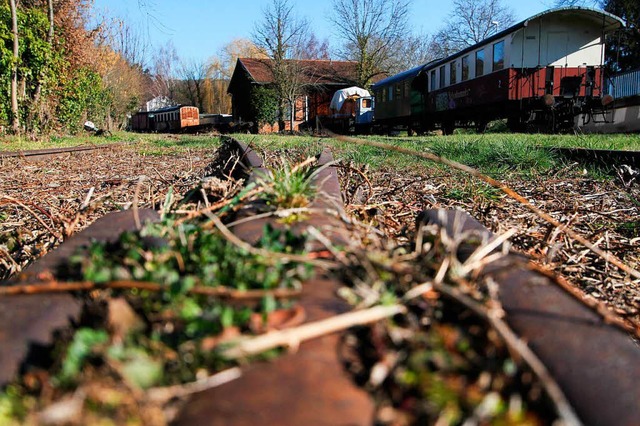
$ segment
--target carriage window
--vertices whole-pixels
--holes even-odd
[[[390,86],[388,89],[388,99],[389,101],[393,101],[393,86]]]
[[[469,55],[462,57],[462,72],[461,81],[465,81],[468,80],[469,76]]]
[[[451,62],[449,65],[450,69],[450,85],[452,85],[456,83],[457,76],[456,75],[456,64],[455,62]]]
[[[401,92],[402,88],[401,83],[395,85],[395,97],[397,98],[401,98]]]
[[[493,47],[493,71],[502,70],[504,67],[504,40],[494,44]]]
[[[386,87],[382,89],[382,95],[381,100],[384,102],[388,101],[387,100],[387,89]]]
[[[431,89],[429,90],[433,91],[436,90],[436,71],[434,70],[432,70],[430,74],[430,81],[431,79],[430,87]]]
[[[407,98],[410,96],[410,88],[411,90],[410,82],[411,81],[407,80],[404,85],[404,97]]]
[[[484,50],[480,50],[476,52],[476,64],[475,75],[476,77],[480,76],[484,74]]]
[[[440,88],[444,88],[445,86],[445,67],[444,65],[439,68],[439,78]]]

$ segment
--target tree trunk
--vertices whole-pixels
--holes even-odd
[[[17,75],[19,55],[18,32],[16,1],[14,0],[10,0],[10,6],[12,21],[13,45],[13,60],[11,82],[11,101],[12,123],[12,128],[15,133],[18,133],[20,129],[18,103],[17,92],[18,90]]]
[[[294,132],[295,112],[295,96],[293,99],[289,101],[290,105],[290,133],[293,134]]]
[[[39,105],[42,89],[43,70],[41,70],[40,75],[36,83],[36,86],[27,122],[27,127],[30,128],[32,127],[33,117]],[[48,7],[48,11],[49,27],[47,37],[47,43],[50,47],[51,50],[53,50],[53,46],[52,46],[54,34],[54,17],[53,0],[47,0]]]
[[[47,39],[47,44],[52,45],[54,34],[54,17],[53,0],[48,0],[48,7],[49,25],[49,29]]]

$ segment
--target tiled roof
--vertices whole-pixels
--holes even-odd
[[[357,63],[353,61],[311,60],[300,60],[296,62],[304,73],[305,79],[304,83],[309,84],[338,84],[342,85],[347,84],[353,84],[356,79],[356,69]],[[238,58],[238,65],[241,65],[255,82],[261,84],[273,83],[273,76],[270,65],[271,63],[270,59]]]

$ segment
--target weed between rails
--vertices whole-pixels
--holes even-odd
[[[286,165],[261,179],[255,190],[240,190],[238,185],[221,200],[210,199],[215,189],[208,188],[207,203],[221,204],[217,210],[183,202],[176,207],[181,213],[166,214],[159,223],[146,223],[139,231],[123,233],[115,243],[96,242],[71,257],[67,266],[60,272],[60,279],[94,282],[95,290],[80,294],[85,303],[84,319],[74,333],[56,344],[49,359],[41,365],[32,365],[22,379],[0,393],[0,424],[39,424],[48,411],[46,407],[66,398],[72,390],[80,402],[67,421],[84,423],[105,417],[120,422],[166,423],[161,404],[149,400],[148,394],[140,390],[193,382],[236,364],[224,358],[219,350],[244,335],[261,333],[272,327],[271,315],[275,312],[291,309],[303,282],[313,274],[313,265],[304,261],[308,236],[293,234],[287,227],[276,229],[266,225],[256,247],[247,247],[230,240],[214,223],[212,213],[228,219],[242,205],[256,199],[268,200],[267,211],[306,206],[315,194],[307,162],[294,168]],[[169,195],[163,211],[171,211],[172,194]],[[278,352],[269,351],[259,357],[267,358]]]
[[[377,404],[376,424],[385,425],[430,424],[551,424],[555,417],[554,406],[548,399],[541,384],[526,365],[514,361],[506,343],[486,322],[459,300],[448,295],[445,288],[469,298],[483,311],[498,309],[488,284],[471,285],[474,269],[457,258],[458,248],[464,244],[478,249],[488,244],[471,234],[452,241],[439,226],[431,225],[422,228],[417,245],[396,248],[391,254],[369,250],[361,253],[348,253],[348,265],[342,280],[349,284],[340,290],[340,295],[353,305],[363,307],[379,304],[403,303],[408,313],[395,316],[392,321],[380,322],[373,326],[353,329],[343,338],[340,352],[356,382],[373,394]]]

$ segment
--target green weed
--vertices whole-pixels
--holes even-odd
[[[282,168],[269,170],[267,174],[258,178],[258,183],[262,191],[260,197],[266,201],[267,205],[280,209],[292,209],[305,207],[309,205],[317,193],[313,180],[317,173],[311,170],[310,165],[314,160],[310,159],[305,162],[292,168],[286,161],[282,161]]]

